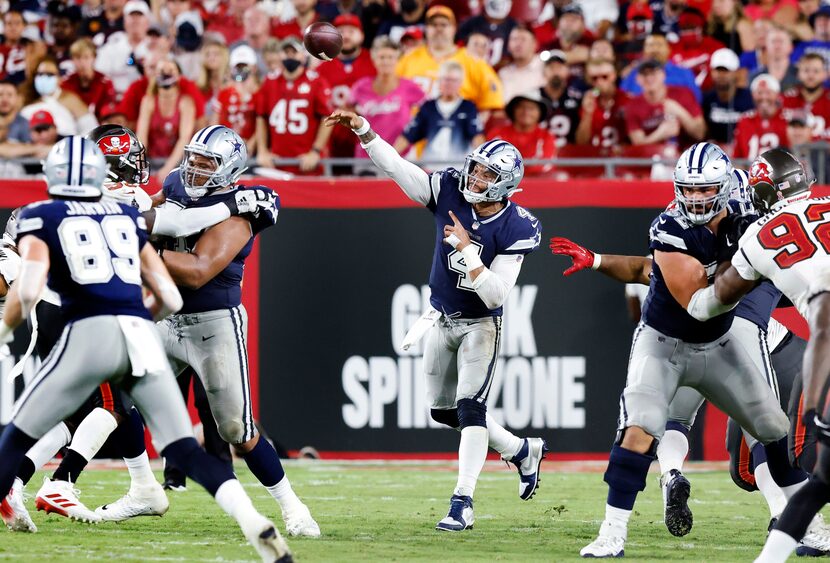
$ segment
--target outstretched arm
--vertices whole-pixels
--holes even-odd
[[[573,262],[572,266],[563,272],[563,276],[569,276],[583,269],[590,268],[598,271],[618,281],[626,283],[638,283],[649,286],[652,267],[651,259],[644,257],[617,255],[600,255],[566,238],[553,236],[550,240],[550,247],[553,254],[569,256]]]
[[[324,121],[327,126],[341,125],[349,128],[359,136],[362,145],[366,150],[373,162],[399,185],[409,198],[418,203],[425,206],[429,203],[432,195],[430,176],[419,167],[404,159],[395,149],[368,127],[368,121],[353,112],[345,110],[336,110]]]
[[[146,243],[140,253],[142,281],[151,293],[144,301],[145,306],[149,310],[154,321],[159,321],[181,309],[183,302],[181,295],[162,261],[156,253],[151,244]]]
[[[175,205],[167,205],[151,209],[143,214],[150,234],[176,237],[189,236],[211,227],[233,216],[250,213],[257,214],[264,209],[273,208],[276,215],[276,206],[274,194],[270,190],[256,189],[236,191],[234,198],[204,208],[181,208]]]

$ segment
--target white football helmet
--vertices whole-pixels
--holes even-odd
[[[75,199],[97,199],[103,194],[103,183],[106,181],[109,167],[103,154],[96,143],[81,136],[71,136],[63,139],[54,145],[43,162],[43,172],[46,178],[47,186],[47,191],[50,195]]]
[[[522,156],[516,147],[506,141],[496,139],[484,143],[478,147],[466,158],[459,185],[459,189],[468,203],[499,202],[519,191],[518,186],[523,177],[524,169]],[[469,189],[470,179],[474,177],[473,172],[478,163],[496,174],[495,179],[487,183],[487,189],[481,192],[476,192]]]
[[[732,163],[722,149],[712,143],[702,142],[692,146],[682,153],[676,165],[673,176],[676,202],[678,210],[692,223],[698,225],[705,224],[724,209],[729,199],[734,180]],[[705,199],[689,198],[684,193],[684,189],[694,188],[701,189],[714,187],[718,190],[714,195]]]
[[[179,173],[186,192],[192,198],[202,197],[217,189],[233,185],[247,168],[246,164],[248,156],[245,142],[238,134],[228,127],[217,125],[206,127],[198,131],[184,148],[184,155],[179,169]],[[209,170],[195,166],[191,159],[195,155],[207,157],[215,163],[215,169]],[[200,184],[195,180],[205,178],[204,182]]]

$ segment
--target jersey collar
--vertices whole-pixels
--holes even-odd
[[[504,208],[497,213],[482,220],[480,220],[476,212],[475,213],[475,209],[471,204],[471,210],[474,221],[480,224],[486,224],[491,222],[495,220],[501,216],[512,204],[512,203],[509,199],[504,207]]]

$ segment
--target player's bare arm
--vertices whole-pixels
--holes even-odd
[[[707,287],[708,282],[705,270],[702,264],[692,256],[678,252],[669,252],[657,250],[654,253],[654,259],[662,272],[665,283],[672,296],[682,307],[687,308],[696,291]]]
[[[150,312],[155,322],[159,321],[181,309],[183,302],[182,298],[163,262],[150,243],[146,243],[140,252],[141,268],[141,274],[143,285],[150,291],[150,295],[145,299],[144,304]]]
[[[808,319],[810,328],[810,338],[805,352],[803,364],[804,389],[803,400],[805,413],[812,409],[818,410],[817,416],[823,416],[822,410],[827,406],[821,404],[828,377],[830,377],[830,293],[825,292],[814,297],[810,305],[810,318]]]
[[[652,267],[651,258],[634,256],[598,254],[564,237],[552,237],[550,241],[550,248],[553,254],[569,256],[572,260],[572,265],[562,273],[565,277],[587,268],[596,270],[618,281],[625,283],[638,283],[649,286]]]
[[[50,263],[48,246],[45,242],[34,236],[28,235],[22,238],[18,246],[22,260],[20,274],[8,293],[4,315],[3,323],[0,323],[0,341],[8,341],[13,330],[22,323],[36,303],[45,286]]]
[[[243,217],[233,217],[209,229],[202,235],[191,253],[165,251],[162,256],[165,265],[176,284],[192,289],[198,289],[226,268],[234,258],[248,242],[251,236],[251,224]]]
[[[753,280],[747,280],[740,276],[737,270],[731,264],[716,275],[714,286],[715,297],[722,303],[726,304],[737,303],[741,298],[752,290],[757,285],[757,281]]]

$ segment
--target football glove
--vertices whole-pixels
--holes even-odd
[[[553,254],[564,255],[569,256],[573,262],[572,266],[563,272],[563,276],[569,276],[576,272],[586,268],[597,269],[599,266],[599,255],[566,238],[560,237],[554,237],[550,239],[550,248]]]
[[[276,195],[272,190],[260,188],[253,188],[251,189],[241,190],[237,191],[233,200],[229,200],[225,202],[230,209],[232,215],[252,214],[256,218],[263,210],[275,216],[277,215],[276,202]]]
[[[755,215],[741,215],[730,213],[723,218],[718,225],[717,244],[717,263],[730,261],[738,249],[738,243],[741,237],[748,227],[759,218]]]

